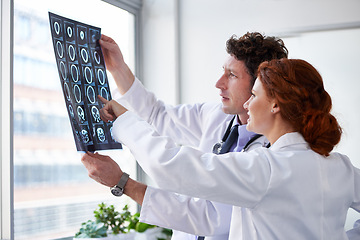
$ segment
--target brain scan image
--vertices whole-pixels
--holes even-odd
[[[63,80],[66,80],[67,73],[65,63],[62,61],[60,61],[59,65],[59,69],[61,73],[61,76]]]
[[[65,40],[69,42],[73,42],[75,39],[75,33],[74,24],[68,21],[64,21],[64,28],[63,28],[65,32],[64,35],[65,33]]]
[[[91,111],[93,118],[96,123],[99,123],[101,121],[100,114],[100,113],[97,107],[96,106],[92,106]]]
[[[73,34],[73,30],[69,25],[67,28],[67,34],[69,38],[72,38]]]
[[[101,29],[97,27],[83,23],[49,12],[49,20],[54,54],[58,70],[58,74],[64,95],[64,98],[76,146],[77,151],[94,151],[110,149],[121,149],[122,145],[114,140],[108,132],[113,123],[102,122],[100,114],[101,104],[98,100],[98,94],[106,99],[111,101],[111,96],[104,59],[99,40],[101,36]]]
[[[101,87],[100,91],[100,95],[107,100],[111,100],[109,98],[109,94],[106,88],[102,87]]]
[[[64,51],[63,48],[63,44],[59,41],[56,42],[56,47],[57,53],[59,57],[59,58],[63,58]]]
[[[65,81],[64,86],[64,92],[67,100],[70,101],[71,101],[71,99],[69,87],[67,83]]]
[[[74,87],[73,91],[76,102],[79,103],[82,101],[81,93],[81,89],[80,89],[79,85],[74,85]]]
[[[104,131],[100,126],[98,129],[97,127],[97,135],[100,142],[104,142],[106,139]]]
[[[94,59],[97,64],[100,64],[101,61],[99,53],[96,51],[94,51]]]
[[[91,86],[90,85],[87,89],[87,97],[88,99],[91,104],[95,104],[96,100],[96,97],[94,88]]]
[[[75,49],[73,45],[69,45],[68,49],[68,53],[69,57],[71,60],[71,61],[75,61],[76,53]]]
[[[98,69],[97,71],[97,75],[99,83],[102,85],[106,84],[105,83],[105,74],[103,70],[102,69]]]
[[[61,28],[59,22],[55,21],[53,26],[54,28],[54,32],[57,34],[55,35],[59,35],[61,31]]]
[[[84,75],[85,79],[88,84],[91,84],[93,80],[93,75],[91,70],[87,65],[84,69]]]
[[[88,143],[90,139],[89,138],[89,134],[87,130],[83,129],[82,131],[81,129],[81,136],[84,143]]]
[[[74,118],[75,116],[74,115],[74,111],[72,105],[70,105],[68,106],[69,112],[71,117]]]
[[[78,82],[79,78],[79,71],[77,66],[73,64],[72,64],[70,68],[71,74],[71,75],[73,82],[76,82],[74,83]]]
[[[88,52],[86,48],[82,48],[81,50],[81,54],[82,60],[85,62],[83,63],[88,63],[89,59],[89,57]]]
[[[112,130],[112,126],[109,128],[111,137],[114,141]]]
[[[78,44],[83,45],[87,44],[88,42],[87,34],[88,31],[85,25],[77,25],[77,38]]]
[[[86,121],[85,118],[85,113],[82,107],[80,106],[78,106],[77,109],[78,118],[81,123],[85,122]]]
[[[92,28],[91,30],[90,28],[90,33],[91,39],[89,39],[92,44],[96,43],[101,36],[101,34],[100,30]]]

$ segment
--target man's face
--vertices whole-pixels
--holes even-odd
[[[220,90],[220,95],[222,98],[222,108],[225,113],[230,114],[236,114],[240,116],[245,116],[247,119],[247,112],[243,106],[246,101],[250,98],[251,94],[251,86],[250,88],[251,77],[247,71],[244,62],[237,60],[234,56],[229,55],[223,67],[224,71],[223,75],[221,77],[217,82],[215,86]]]

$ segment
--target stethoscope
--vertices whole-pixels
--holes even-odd
[[[213,152],[215,154],[220,154],[220,152],[224,143],[228,137],[230,133],[234,120],[236,116],[236,114],[231,120],[229,123],[229,124],[225,133],[222,138],[220,142],[216,143],[213,147],[212,153]]]
[[[231,131],[231,129],[233,125],[234,119],[236,118],[236,114],[230,121],[226,131],[222,138],[220,142],[216,143],[213,147],[213,148],[212,152],[215,154],[220,154],[220,152],[224,143],[228,137]],[[242,150],[242,152],[247,150],[250,145],[259,138],[264,135],[259,134],[255,134],[245,145]],[[270,147],[270,143],[269,142],[266,146],[266,148],[268,148]]]

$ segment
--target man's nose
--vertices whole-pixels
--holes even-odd
[[[216,88],[221,89],[226,89],[226,79],[225,75],[222,75],[218,80],[215,85]]]

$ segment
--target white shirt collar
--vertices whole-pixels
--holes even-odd
[[[302,135],[298,132],[290,132],[292,133],[287,133],[283,135],[272,145],[270,149],[273,150],[279,150],[284,147],[287,147],[291,145],[298,145],[305,146],[305,148],[310,148],[308,143],[305,140]]]

